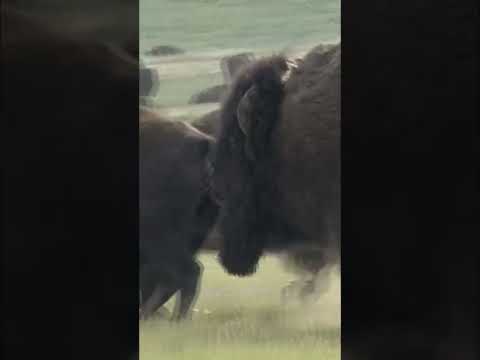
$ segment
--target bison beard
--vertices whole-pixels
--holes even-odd
[[[282,75],[288,70],[286,58],[275,56],[255,63],[240,73],[232,85],[220,111],[221,126],[219,130],[218,142],[213,157],[214,166],[221,163],[223,169],[226,163],[235,163],[235,169],[214,174],[213,183],[217,176],[228,176],[229,189],[222,189],[223,203],[219,226],[225,237],[219,255],[221,264],[229,273],[240,276],[246,276],[255,272],[259,260],[263,253],[269,238],[277,232],[286,230],[278,228],[277,221],[273,222],[268,203],[265,199],[271,198],[276,190],[271,188],[273,182],[269,180],[268,162],[269,156],[269,134],[279,116],[280,105],[283,99]],[[248,129],[241,129],[239,123],[239,112],[241,108],[248,113],[249,123],[245,125]],[[245,135],[244,130],[256,135],[250,138]],[[250,131],[254,126],[256,131]]]
[[[225,207],[225,212],[229,215],[221,217],[219,225],[228,240],[223,242],[219,255],[220,261],[222,265],[229,273],[240,276],[248,276],[256,271],[257,264],[265,246],[265,237],[261,235],[261,231],[255,229],[258,225],[256,212],[258,208],[253,195],[253,185],[247,184],[242,192],[236,195],[232,202],[228,201]],[[235,203],[235,207],[230,205]]]

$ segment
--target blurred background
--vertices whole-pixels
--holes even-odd
[[[281,52],[296,57],[300,57],[313,47],[322,44],[326,45],[340,41],[340,0],[140,0],[140,53],[144,66],[155,71],[159,84],[148,100],[150,105],[161,108],[171,117],[187,119],[206,113],[217,107],[214,87],[218,89],[226,82],[220,64],[222,59],[239,54],[253,53],[256,57]],[[212,89],[211,96],[206,95],[201,99],[194,99],[197,94],[208,89]]]

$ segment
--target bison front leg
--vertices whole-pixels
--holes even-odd
[[[146,300],[141,308],[140,313],[140,319],[145,320],[151,317],[156,311],[158,309],[169,300],[178,289],[175,287],[165,287],[161,285],[157,285],[154,291],[150,297]]]
[[[202,271],[202,267],[201,264],[192,259],[192,261],[187,267],[183,275],[182,281],[182,285],[180,289],[179,298],[177,299],[175,312],[174,313],[173,320],[178,321],[184,319],[190,315],[190,310],[193,304],[195,303],[198,292]]]
[[[142,267],[140,281],[140,290],[141,298],[139,315],[141,320],[144,320],[149,318],[171,298],[178,289],[178,286],[176,286],[170,281],[166,281],[166,272],[164,268],[157,264],[149,264]]]

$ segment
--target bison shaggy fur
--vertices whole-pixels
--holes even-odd
[[[328,262],[339,260],[340,236],[340,45],[318,56],[318,61],[314,62],[314,55],[307,56],[296,68],[292,68],[285,57],[275,56],[259,60],[247,67],[238,74],[220,110],[220,124],[217,136],[217,142],[211,155],[214,169],[212,182],[214,196],[221,205],[219,226],[224,238],[219,260],[229,273],[242,276],[254,273],[259,260],[265,250],[290,249],[307,246],[321,249]]]

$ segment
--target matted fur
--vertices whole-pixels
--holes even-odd
[[[219,220],[219,225],[224,237],[220,254],[220,260],[230,273],[241,275],[247,275],[254,272],[259,259],[263,252],[266,240],[269,235],[262,221],[269,217],[268,211],[262,206],[263,196],[270,192],[268,184],[265,180],[267,175],[261,165],[268,161],[267,146],[270,130],[278,116],[279,109],[278,104],[282,102],[283,94],[282,76],[288,69],[286,59],[280,56],[275,56],[257,62],[243,70],[235,80],[220,111],[221,124],[218,136],[219,141],[214,154],[213,160],[216,171],[214,178],[214,187],[225,200],[223,207],[223,215]],[[256,135],[252,140],[252,146],[257,155],[255,163],[248,159],[245,147],[245,137],[238,125],[237,110],[238,104],[244,95],[254,84],[257,88],[258,96],[262,100],[254,104],[255,112],[262,121],[257,122]],[[224,183],[225,187],[215,180],[224,176],[228,178],[232,176],[236,179],[229,183]],[[228,165],[233,164],[233,168]]]
[[[229,273],[242,276],[254,273],[259,260],[265,250],[283,249],[301,244],[311,243],[324,249],[330,255],[339,252],[339,95],[340,50],[338,46],[316,63],[310,58],[293,71],[287,81],[283,81],[289,69],[287,59],[281,56],[274,56],[257,61],[239,73],[222,105],[220,113],[220,127],[213,157],[214,167],[213,188],[222,205],[219,226],[223,236],[223,244],[220,254],[221,263]],[[239,126],[237,113],[239,104],[247,100],[247,116],[253,126],[244,133]],[[249,156],[250,147],[256,156]]]

